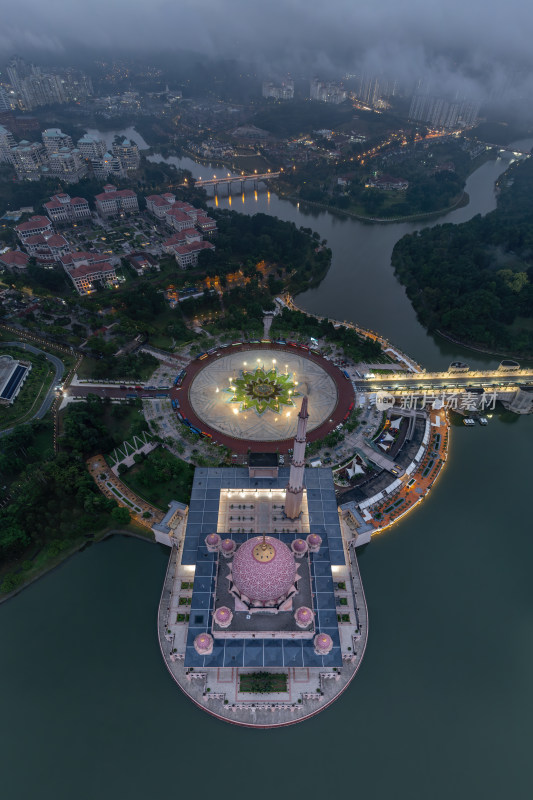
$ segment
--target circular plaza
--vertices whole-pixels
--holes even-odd
[[[353,407],[354,393],[351,383],[338,368],[318,353],[312,353],[304,346],[264,343],[241,343],[219,348],[196,359],[187,366],[185,377],[180,386],[172,391],[172,397],[178,401],[181,415],[192,425],[237,452],[247,451],[286,452],[292,445],[297,426],[297,415],[304,395],[309,399],[308,442],[322,438],[342,422]]]

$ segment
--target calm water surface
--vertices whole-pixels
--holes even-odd
[[[508,422],[494,416],[487,428],[453,429],[449,464],[429,498],[398,526],[375,539],[359,556],[370,613],[369,643],[363,664],[351,688],[332,708],[311,721],[282,731],[248,732],[220,723],[195,709],[172,683],[160,656],[156,636],[156,610],[169,551],[158,546],[118,536],[89,548],[0,608],[0,676],[3,721],[1,787],[5,800],[123,798],[252,793],[256,798],[298,796],[357,796],[370,800],[466,800],[472,798],[530,800],[533,788],[530,763],[533,658],[531,578],[533,539],[531,535],[529,448],[533,437],[533,416]],[[446,351],[421,329],[386,263],[395,240],[413,225],[373,227],[321,213],[306,216],[291,203],[251,192],[241,206],[243,211],[266,210],[319,230],[335,250],[333,267],[321,287],[302,297],[308,309],[357,321],[382,331],[428,366],[443,366],[459,351]],[[479,179],[486,212],[495,204],[489,188],[503,165],[490,161],[469,180],[471,198]],[[467,207],[447,217],[454,222],[469,217]],[[346,286],[355,286],[346,298]]]

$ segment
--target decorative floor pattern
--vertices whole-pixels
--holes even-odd
[[[297,415],[302,395],[307,394],[309,398],[309,412],[308,431],[311,431],[329,419],[337,404],[337,389],[333,380],[322,367],[310,360],[295,353],[277,350],[259,349],[232,353],[210,362],[194,378],[189,390],[189,401],[197,417],[213,429],[232,437],[256,441],[273,441],[294,438],[297,425]],[[275,365],[279,371],[292,373],[300,396],[296,398],[293,407],[284,407],[280,414],[268,410],[259,415],[254,410],[240,411],[238,403],[231,403],[231,394],[226,391],[232,379],[240,378],[242,370],[253,369],[262,365],[267,369]]]

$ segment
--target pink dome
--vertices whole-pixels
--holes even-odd
[[[207,536],[205,541],[207,545],[212,546],[216,546],[219,544],[220,540],[220,536],[216,533],[212,533]]]
[[[298,553],[302,553],[302,554],[306,552],[308,548],[307,543],[302,539],[296,539],[292,544],[292,548],[294,551]]]
[[[292,553],[288,546],[279,540],[271,537],[266,537],[266,550],[263,558],[261,547],[263,541],[262,537],[255,537],[243,543],[237,550],[232,563],[232,576],[233,582],[240,594],[248,597],[251,601],[270,602],[287,595],[295,581],[297,567]]]
[[[233,539],[231,539],[227,538],[222,541],[221,545],[221,549],[226,553],[231,552],[235,549],[235,543]]]
[[[216,610],[214,615],[216,623],[223,627],[229,626],[231,622],[233,617],[233,613],[229,608],[225,606],[221,606]]]
[[[320,546],[322,542],[322,538],[317,534],[308,534],[307,539],[308,545],[313,547]]]
[[[194,643],[194,647],[196,651],[200,654],[208,654],[212,651],[213,647],[213,639],[211,635],[207,633],[203,633],[195,637]]]
[[[301,627],[307,627],[312,622],[314,615],[311,609],[307,607],[303,606],[298,608],[294,616],[297,624]]]
[[[327,634],[322,633],[315,636],[314,641],[314,646],[316,652],[322,655],[328,654],[331,650],[333,646],[333,642],[330,636]]]

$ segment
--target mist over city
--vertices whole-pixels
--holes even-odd
[[[406,3],[355,4],[349,0],[334,0],[330,3],[278,0],[265,4],[236,0],[226,3],[204,0],[151,3],[96,0],[89,10],[57,1],[45,4],[26,0],[3,8],[0,35],[0,58],[5,59],[17,52],[33,60],[76,60],[105,52],[116,57],[137,56],[158,58],[185,50],[193,61],[233,59],[268,76],[279,77],[289,72],[297,76],[325,75],[328,79],[359,71],[386,75],[407,88],[422,81],[440,91],[498,104],[523,100],[532,89],[532,59],[529,33],[533,23],[533,9],[519,0],[504,4],[480,1],[439,4],[412,0]]]
[[[0,678],[2,688],[2,796],[7,800],[146,800],[174,797],[225,799],[244,789],[255,800],[358,798],[366,800],[520,800],[531,797],[531,709],[533,705],[531,475],[533,420],[533,9],[522,0],[380,0],[151,0],[13,0],[0,10]]]

